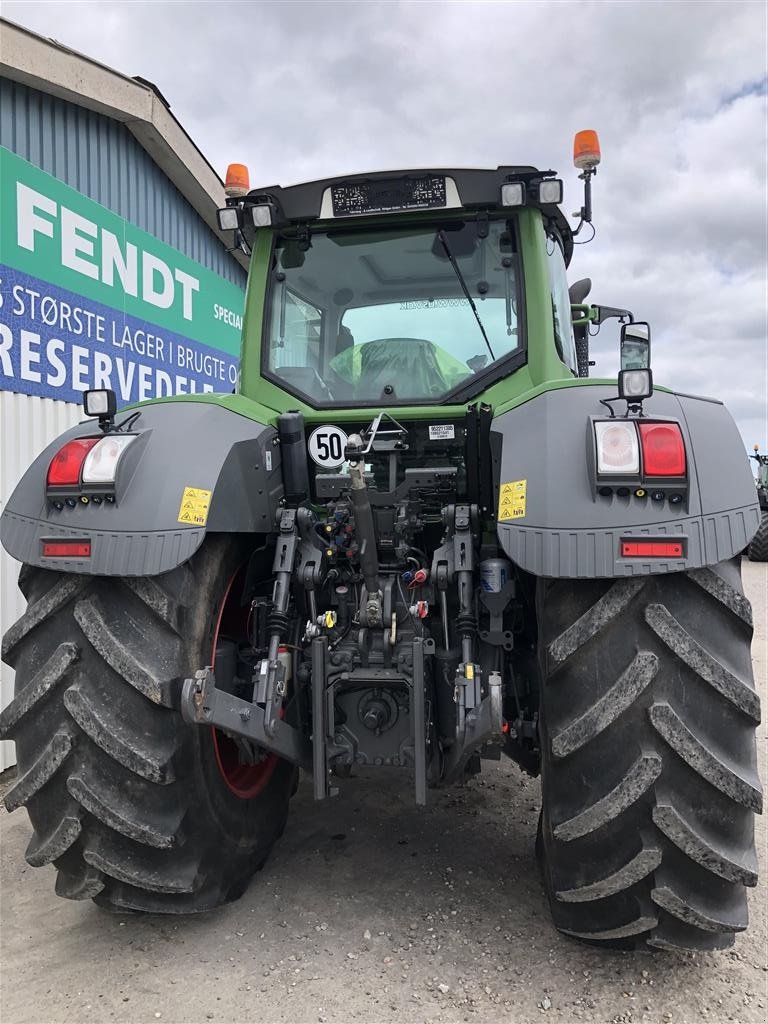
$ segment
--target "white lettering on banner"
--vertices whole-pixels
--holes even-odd
[[[192,294],[200,289],[200,284],[197,279],[176,268],[174,272],[175,279],[182,286],[182,308],[184,319],[192,320]]]
[[[141,273],[139,277],[139,251],[133,243],[126,243],[124,252],[117,236],[113,233],[22,183],[17,181],[17,245],[35,253],[38,235],[55,239],[57,221],[59,231],[60,259],[62,266],[112,287],[117,287],[116,277],[125,294],[131,295],[159,308],[167,309],[174,305],[177,284],[181,290],[182,317],[191,322],[193,318],[193,295],[200,291],[200,282],[197,278],[178,268],[172,268],[162,259],[146,250],[141,250]],[[235,323],[225,315],[215,317],[241,329],[242,318],[217,305],[217,309],[241,322]],[[139,297],[139,279],[141,283],[141,293]]]
[[[189,347],[178,345],[177,350],[177,365],[192,372],[222,380],[226,380],[226,364],[222,359]]]
[[[54,238],[54,230],[52,222],[39,216],[37,210],[43,210],[55,217],[57,214],[58,206],[56,202],[42,195],[19,181],[17,185],[17,245],[33,252],[35,248],[35,232]]]
[[[33,289],[17,284],[12,288],[13,304],[12,311],[13,315],[41,321],[47,326],[66,331],[74,335],[95,339],[101,342],[105,342],[105,321],[102,315],[48,295],[44,295]]]
[[[144,300],[160,308],[168,308],[173,304],[174,296],[174,282],[169,268],[163,261],[147,252],[144,251],[142,265],[142,296]],[[162,282],[162,290],[156,290],[155,285],[155,280],[158,273]]]
[[[137,297],[138,291],[138,251],[136,246],[130,242],[126,244],[125,256],[120,248],[117,237],[111,232],[104,229],[102,233],[101,246],[101,279],[106,285],[113,286],[114,280],[113,271],[117,271],[123,291],[127,294]]]
[[[110,388],[116,391],[121,401],[144,400],[155,397],[165,397],[177,394],[211,393],[215,390],[212,384],[203,383],[201,388],[195,378],[179,374],[172,375],[161,368],[110,355],[97,349],[93,351],[75,343],[68,348],[61,339],[52,337],[44,345],[39,333],[22,328],[19,333],[19,377],[24,381],[56,388],[68,387],[81,392],[90,388]],[[0,370],[5,377],[16,379],[12,359],[15,335],[7,325],[0,323]],[[216,367],[216,375],[224,380],[227,375],[227,367]],[[135,386],[138,397],[132,395]]]
[[[41,378],[40,371],[31,369],[33,363],[39,365],[40,361],[39,345],[40,343],[40,336],[26,330],[22,330],[20,334],[21,364],[21,374],[24,379],[35,382],[40,382]]]
[[[59,356],[59,352],[62,356],[66,351],[66,347],[61,339],[51,338],[46,347],[46,358],[56,371],[55,375],[47,374],[46,379],[46,383],[52,387],[61,387],[65,384],[66,378],[66,367],[64,362]]]
[[[97,237],[97,225],[65,207],[61,207],[61,259],[63,265],[93,279],[98,279],[99,274],[98,268],[92,261],[95,249],[93,239]]]
[[[71,349],[72,363],[72,388],[78,391],[86,391],[90,386],[87,378],[88,372],[88,360],[89,350],[82,346],[78,345],[73,345]]]
[[[13,377],[13,367],[11,361],[10,353],[13,343],[13,336],[11,331],[5,324],[0,324],[0,365],[5,376],[9,377]]]
[[[165,361],[165,342],[163,338],[147,332],[142,329],[138,328],[132,332],[129,324],[123,325],[122,336],[117,333],[118,325],[112,322],[112,343],[114,347],[129,349],[137,354],[161,361]]]
[[[231,310],[224,307],[219,304],[214,304],[214,318],[217,320],[222,320],[229,325],[234,327],[238,330],[242,330],[242,325],[243,319],[241,315],[235,313]]]
[[[98,351],[94,352],[93,373],[93,389],[110,388],[109,382],[112,369],[112,359],[105,353]]]

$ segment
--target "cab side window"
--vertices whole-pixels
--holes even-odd
[[[273,305],[271,330],[272,338],[270,353],[269,369],[276,369],[282,367],[312,367],[317,369],[319,365],[320,343],[322,324],[322,314],[319,309],[284,286]]]
[[[548,268],[553,315],[555,341],[559,356],[575,375],[577,374],[577,358],[572,323],[570,299],[568,289],[564,256],[560,240],[555,234],[548,234],[546,239]]]

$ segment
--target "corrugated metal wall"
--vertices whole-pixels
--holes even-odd
[[[121,123],[0,77],[0,144],[231,282],[243,287],[247,276],[182,195]],[[82,419],[81,406],[0,391],[0,509],[4,506],[23,471],[54,438]],[[3,550],[0,556],[0,635],[23,613],[25,602],[17,587],[18,565]],[[0,709],[10,701],[13,691],[13,670],[0,664]],[[0,742],[0,771],[16,762],[12,744]]]
[[[83,418],[80,406],[48,399],[34,398],[0,390],[0,512],[3,509],[16,483],[31,461],[58,435],[77,423]],[[16,584],[20,566],[2,549],[0,555],[0,631],[4,631],[22,615],[26,604]],[[13,670],[5,664],[0,664],[0,707],[6,706],[13,696]],[[15,763],[13,744],[3,740],[0,744],[0,771]]]
[[[246,273],[227,252],[222,242],[201,220],[198,214],[121,123],[4,78],[0,78],[0,145],[52,175],[229,281],[244,288]]]

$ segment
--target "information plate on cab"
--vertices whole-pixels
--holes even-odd
[[[390,179],[334,185],[331,189],[333,213],[336,218],[370,213],[381,213],[398,210],[441,208],[446,206],[446,184],[444,176],[429,175],[423,177]]]

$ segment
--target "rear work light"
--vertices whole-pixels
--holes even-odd
[[[90,451],[100,442],[101,438],[77,438],[66,443],[52,459],[48,469],[47,478],[47,486],[68,486],[75,487],[79,485],[82,466]]]
[[[513,182],[511,183],[506,183],[501,186],[501,205],[507,207],[524,205],[526,196],[525,185],[521,182]]]
[[[648,423],[638,422],[643,456],[644,475],[653,477],[666,476],[683,477],[686,472],[686,454],[680,426],[675,423]]]
[[[101,439],[87,454],[83,464],[82,475],[82,482],[87,485],[102,484],[113,485],[115,481],[119,462],[124,452],[134,440],[136,435],[107,435]]]
[[[684,557],[683,543],[679,541],[671,542],[649,541],[621,541],[621,557],[667,557],[680,558]]]
[[[594,423],[596,442],[597,464],[598,473],[602,475],[639,475],[640,469],[638,440],[633,420],[612,420],[610,421],[599,421]]]
[[[45,557],[57,557],[80,558],[91,556],[91,541],[78,541],[60,540],[58,541],[42,541],[42,555]]]

